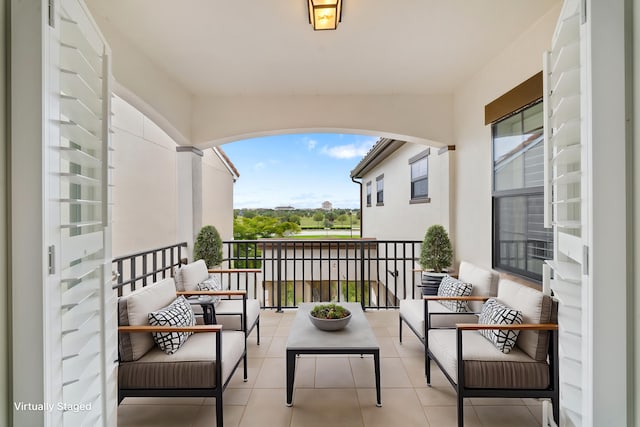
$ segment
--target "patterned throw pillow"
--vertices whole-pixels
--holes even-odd
[[[445,275],[442,280],[438,289],[437,296],[467,296],[471,295],[472,289],[472,284],[463,282],[448,275]],[[438,301],[444,306],[454,312],[465,312],[469,311],[467,301]]]
[[[522,323],[522,312],[510,308],[501,303],[496,298],[492,298],[486,301],[479,316],[478,324],[502,324],[509,325]],[[489,340],[502,352],[506,354],[512,350],[515,345],[520,330],[485,330],[479,330],[479,333]]]
[[[148,313],[149,324],[153,326],[190,326],[195,325],[195,317],[192,309],[190,305],[182,295],[168,306],[154,312]],[[154,340],[162,350],[168,354],[174,354],[184,343],[191,333],[173,332],[157,332],[152,333]]]
[[[202,282],[197,284],[197,289],[203,291],[219,291],[223,289],[218,278],[214,276],[212,276]],[[214,305],[218,304],[220,300],[220,296],[210,296],[210,300]]]

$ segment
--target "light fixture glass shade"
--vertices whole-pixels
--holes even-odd
[[[315,30],[335,30],[338,24],[341,20],[341,6],[342,0],[308,0],[309,20]]]

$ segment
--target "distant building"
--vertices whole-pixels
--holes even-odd
[[[324,201],[322,204],[322,209],[328,211],[332,210],[333,209],[332,204],[330,201]]]
[[[453,147],[438,148],[392,139],[380,138],[351,173],[351,178],[361,179],[361,195],[362,237],[382,239],[409,239],[422,240],[427,228],[434,224],[441,224],[451,233],[450,225],[451,203],[453,199],[451,185],[451,165],[454,154]]]
[[[274,208],[274,210],[279,211],[291,211],[295,209],[294,207],[290,206],[278,206]]]

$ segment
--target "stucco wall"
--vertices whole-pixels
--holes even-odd
[[[113,101],[113,145],[115,149],[113,156],[114,169],[113,174],[113,230],[112,241],[114,257],[170,244],[177,243],[176,176],[176,143],[140,112],[116,96]]]
[[[229,240],[233,238],[233,177],[229,171],[212,149],[206,149],[202,159],[202,177],[203,181],[202,194],[202,225],[214,225],[218,230],[223,240]]]
[[[456,260],[466,260],[485,267],[491,267],[491,220],[492,216],[491,197],[492,188],[491,179],[492,164],[491,153],[491,126],[484,126],[484,106],[538,72],[542,70],[542,53],[550,48],[552,35],[560,12],[560,5],[545,15],[533,26],[527,30],[497,57],[491,60],[454,93],[454,142],[456,146],[456,199],[454,204],[455,216],[455,239],[454,243]]]
[[[428,162],[428,193],[431,203],[410,204],[411,195],[409,159],[428,147],[420,144],[406,143],[381,163],[366,174],[362,179],[363,187],[362,213],[363,223],[363,237],[368,237],[380,239],[417,240],[422,240],[426,229],[433,224],[441,224],[449,229],[448,208],[450,194],[446,191],[447,185],[442,182],[448,180],[448,154],[438,156],[438,149],[432,147]],[[376,177],[384,173],[384,206],[376,206]],[[370,180],[372,187],[372,202],[369,208],[366,204],[366,185]]]
[[[353,133],[387,137],[421,143],[441,141],[448,145],[452,138],[452,98],[451,94],[414,95],[395,94],[391,95],[328,95],[324,96],[306,95],[242,96],[226,97],[200,96],[193,99],[193,142],[200,148],[259,136],[286,133],[307,133],[320,132]]]
[[[112,240],[114,257],[177,243],[181,240],[179,229],[179,194],[190,194],[194,191],[193,197],[202,197],[202,203],[194,203],[193,206],[201,206],[202,216],[198,223],[216,225],[223,239],[232,238],[233,216],[233,177],[227,168],[212,150],[205,150],[203,157],[190,155],[189,162],[179,163],[175,141],[140,111],[119,97],[114,97],[113,104],[113,163],[115,168],[113,172],[113,233]],[[190,170],[182,171],[191,175],[192,161],[201,162],[202,174],[195,174],[202,185],[194,190],[190,188],[179,189],[178,168],[183,166]],[[192,211],[191,205],[187,210],[190,216]],[[194,218],[200,214],[195,212]]]

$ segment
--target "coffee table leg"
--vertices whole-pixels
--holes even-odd
[[[287,395],[286,406],[292,406],[293,396],[293,390],[295,374],[296,356],[295,352],[288,350],[286,351],[287,358],[286,362],[287,378]]]
[[[377,401],[376,405],[377,407],[381,407],[382,406],[381,399],[381,394],[380,373],[380,369],[379,350],[378,350],[374,352],[374,367],[375,373],[376,391],[376,395]]]

